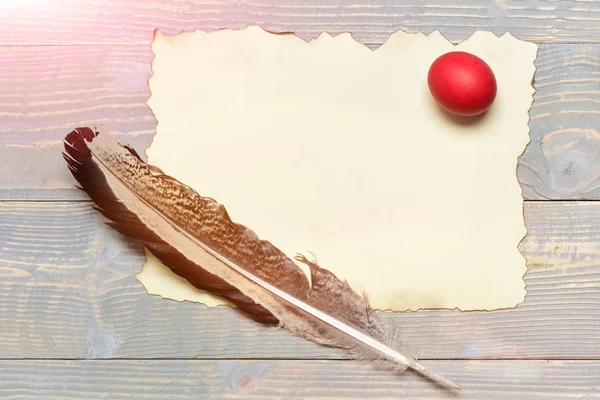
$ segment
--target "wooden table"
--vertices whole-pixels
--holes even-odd
[[[516,399],[600,398],[600,202],[600,150],[600,2],[593,0],[371,0],[367,3],[336,0],[0,0],[0,399],[160,399],[423,398]],[[172,302],[147,295],[135,278],[145,258],[141,247],[105,226],[84,195],[73,189],[74,183],[61,159],[61,140],[74,126],[96,125],[118,133],[120,139],[143,152],[152,139],[156,122],[146,104],[152,56],[149,45],[155,28],[171,34],[193,29],[242,28],[255,23],[273,31],[291,31],[308,40],[325,30],[333,34],[347,31],[374,49],[396,30],[428,33],[437,28],[452,41],[461,41],[477,30],[492,30],[539,43],[535,100],[530,113],[531,142],[519,163],[518,174],[526,200],[525,213],[528,234],[520,246],[528,261],[526,302],[514,309],[491,312],[430,311],[382,315],[387,324],[401,327],[405,338],[425,365],[464,385],[464,391],[455,397],[409,373],[399,376],[370,369],[347,359],[344,354],[292,336],[282,330],[265,328],[224,307],[209,310],[198,304]]]

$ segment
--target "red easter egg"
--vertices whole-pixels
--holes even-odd
[[[463,116],[473,116],[481,114],[490,108],[495,98],[497,91],[497,83],[492,69],[481,59],[469,53],[456,51],[447,53],[436,59],[431,66],[428,75],[428,85],[433,96],[440,106],[451,113]]]

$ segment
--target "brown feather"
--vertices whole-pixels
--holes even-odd
[[[278,323],[298,335],[322,344],[344,348],[360,358],[393,360],[403,367],[408,366],[425,375],[451,386],[455,385],[427,371],[424,367],[389,348],[392,341],[387,335],[381,321],[365,299],[330,272],[301,256],[296,258],[310,267],[311,283],[296,264],[268,241],[260,240],[251,229],[231,221],[224,207],[211,198],[205,197],[154,167],[144,163],[134,150],[117,142],[109,134],[100,134],[88,128],[77,128],[65,137],[65,159],[74,176],[114,227],[125,234],[141,241],[174,272],[199,288],[228,299],[242,311],[256,320],[268,324]]]

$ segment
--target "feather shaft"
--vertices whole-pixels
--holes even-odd
[[[263,280],[255,276],[219,254],[213,251],[207,246],[194,239],[196,243],[221,261],[226,264],[237,272],[261,286],[283,300],[295,306],[323,322],[342,333],[356,340],[366,346],[376,351],[391,361],[395,362],[412,369],[416,372],[432,380],[454,389],[460,390],[461,386],[439,375],[432,372],[416,361],[401,354],[389,347],[373,338],[325,313],[292,296]]]

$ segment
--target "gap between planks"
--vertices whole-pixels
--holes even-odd
[[[317,361],[356,362],[357,360],[352,358],[332,357],[325,358],[309,357],[302,357],[296,358],[267,356],[263,357],[245,357],[225,357],[221,358],[215,357],[204,358],[184,357],[153,357],[149,358],[133,357],[90,358],[83,357],[67,358],[63,357],[33,358],[26,357],[20,358],[16,357],[8,358],[0,358],[0,362],[11,361],[95,361],[99,362],[106,361],[205,361],[211,361],[215,362],[220,361]],[[575,357],[511,357],[489,358],[454,358],[450,357],[438,358],[435,357],[417,358],[421,361],[478,361],[487,362],[530,361],[546,361],[550,362],[554,361],[558,362],[563,361],[582,361],[589,362],[600,361],[600,357],[594,356],[589,358]]]
[[[92,200],[86,199],[4,199],[0,198],[0,203],[10,203],[17,204],[21,203],[25,204],[38,203],[93,203]],[[583,203],[590,202],[588,203],[600,202],[600,197],[595,199],[536,199],[532,200],[528,199],[523,199],[524,203]],[[0,197],[2,194],[2,190],[0,190]]]

